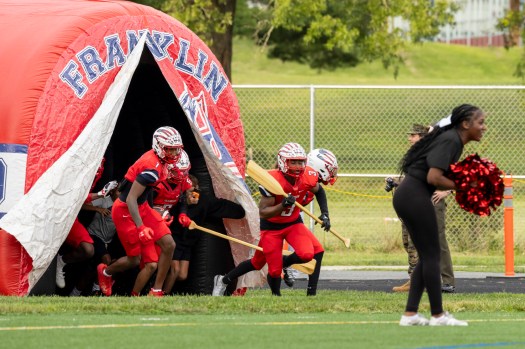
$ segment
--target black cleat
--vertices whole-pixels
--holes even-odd
[[[283,269],[283,279],[285,284],[289,287],[293,287],[295,282],[295,278],[292,273],[290,269],[288,267]]]

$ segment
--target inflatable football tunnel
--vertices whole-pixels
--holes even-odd
[[[243,180],[245,167],[244,137],[238,104],[230,83],[219,62],[206,45],[185,26],[173,18],[149,7],[125,1],[53,0],[0,0],[0,75],[3,79],[0,83],[0,295],[28,295],[51,264],[68,233],[88,192],[102,158],[107,159],[101,185],[107,180],[121,179],[129,166],[151,147],[152,133],[160,126],[173,126],[181,133],[185,149],[192,163],[192,172],[199,178],[201,189],[214,195],[241,203],[247,212],[243,220],[224,220],[221,227],[231,236],[253,243],[259,233],[257,208]],[[228,258],[235,264],[249,257],[249,249],[212,236],[204,239],[195,263],[194,292],[211,293],[212,275],[227,271]],[[261,282],[260,276],[247,274],[240,286],[256,286]]]

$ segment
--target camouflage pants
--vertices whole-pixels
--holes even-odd
[[[435,207],[438,226],[439,240],[441,253],[440,254],[440,267],[443,284],[455,285],[452,261],[449,247],[446,239],[445,228],[445,221],[446,205],[445,200],[441,200]],[[408,274],[411,275],[418,261],[418,253],[410,237],[406,226],[402,223],[402,239],[404,248],[408,255]]]
[[[402,236],[403,246],[408,255],[408,273],[409,277],[410,277],[418,261],[418,254],[416,249],[409,235],[409,233],[405,225],[406,224],[402,224]]]

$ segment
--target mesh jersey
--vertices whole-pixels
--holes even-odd
[[[286,179],[283,173],[279,170],[272,170],[268,171],[279,183],[287,194],[288,193],[293,195],[299,203],[304,202],[308,192],[315,188],[318,182],[318,175],[316,171],[310,167],[307,166],[303,174],[296,180],[295,185],[290,184]],[[297,221],[299,219],[300,209],[295,206],[297,205],[292,205],[292,206],[282,211],[280,215],[266,219],[268,221],[274,223],[289,223]],[[260,186],[261,194],[267,197],[274,196],[276,204],[282,202],[283,196],[272,194],[264,188]]]
[[[167,171],[165,165],[160,160],[153,150],[150,150],[142,155],[128,170],[124,177],[125,181],[121,187],[121,194],[118,198],[125,203],[128,194],[134,181],[146,186],[146,190],[140,196],[137,201],[139,205],[145,202],[151,189],[160,182],[166,180],[167,176]]]
[[[188,177],[180,184],[173,184],[167,181],[162,181],[154,188],[154,192],[153,207],[161,207],[163,211],[170,210],[173,206],[177,204],[182,193],[188,190],[192,187],[192,182]]]

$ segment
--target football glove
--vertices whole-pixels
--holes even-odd
[[[181,225],[186,228],[189,227],[192,221],[191,220],[185,213],[180,213],[178,217],[178,220]]]
[[[329,231],[331,226],[330,221],[328,214],[323,214],[317,218],[322,221],[321,225],[321,229],[322,227],[325,231]],[[317,222],[316,223],[317,225]]]
[[[296,199],[293,195],[289,194],[286,198],[283,199],[282,204],[284,208],[290,207],[295,204]]]
[[[116,181],[110,181],[104,186],[102,190],[97,193],[99,196],[106,197],[109,195],[110,191],[116,188],[118,184],[118,182]]]
[[[174,220],[174,217],[173,216],[168,214],[168,215],[163,216],[165,224],[169,227]]]
[[[143,225],[137,228],[139,240],[141,244],[146,244],[153,240],[154,233],[152,229]]]

